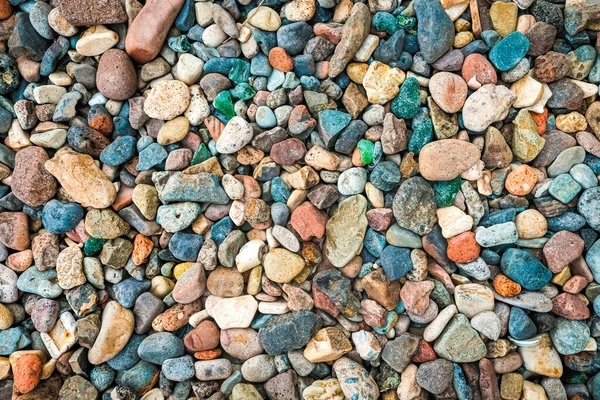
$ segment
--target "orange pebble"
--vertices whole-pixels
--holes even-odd
[[[0,19],[5,19],[11,16],[13,9],[12,5],[10,4],[8,0],[0,0]]]
[[[542,135],[546,132],[547,124],[546,124],[548,116],[548,109],[544,107],[544,111],[542,113],[538,113],[530,112],[530,114],[532,118],[536,125],[538,134]]]
[[[14,382],[14,388],[22,394],[30,393],[40,382],[42,370],[42,362],[38,356],[34,354],[25,354],[17,359],[13,368]]]
[[[210,350],[195,352],[194,355],[195,358],[201,360],[211,360],[220,357],[222,352],[221,349],[212,349],[214,350]]]
[[[521,285],[511,280],[506,276],[502,274],[498,274],[493,281],[493,286],[496,292],[502,296],[507,297],[512,297],[518,295],[521,291]]]
[[[451,239],[448,243],[447,252],[448,258],[457,263],[468,263],[478,259],[480,252],[480,247],[475,238],[475,233],[471,232],[465,232]]]
[[[272,67],[283,72],[288,72],[292,71],[293,67],[293,61],[287,53],[284,48],[279,47],[275,47],[270,50],[268,57],[269,62]]]
[[[150,254],[154,247],[154,244],[151,239],[147,237],[142,234],[137,234],[134,240],[134,247],[132,255],[132,259],[137,266],[143,264],[146,259]]]
[[[516,196],[523,196],[529,194],[533,189],[537,181],[537,174],[532,168],[527,165],[523,164],[511,171],[508,175],[505,182],[505,186],[508,192]]]

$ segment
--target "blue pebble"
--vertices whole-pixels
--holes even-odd
[[[480,226],[487,227],[508,222],[514,222],[516,215],[516,208],[509,208],[502,210],[493,212],[488,214],[482,218],[479,224]]]
[[[534,323],[524,310],[520,308],[516,307],[512,307],[510,313],[509,320],[509,324],[508,328],[510,336],[516,339],[521,340],[528,339],[532,337],[537,333],[537,329]]]
[[[520,284],[524,289],[531,290],[539,290],[549,283],[553,275],[551,271],[547,268],[536,258],[529,251],[514,248],[510,248],[504,251],[501,261],[501,268],[505,275],[514,281]]]
[[[177,382],[181,382],[190,379],[194,376],[194,362],[191,356],[187,355],[179,358],[175,358],[169,359],[164,362],[162,366],[162,372],[165,376],[169,380]]]
[[[215,223],[211,228],[211,239],[214,240],[219,245],[229,234],[233,229],[233,222],[228,215]]]
[[[313,56],[309,54],[302,54],[304,55],[299,55],[294,58],[294,63],[293,68],[296,75],[300,77],[305,76],[314,76],[316,69],[315,62]]]
[[[472,389],[468,384],[464,374],[459,364],[454,363],[453,386],[456,392],[458,400],[472,400],[473,398]]]
[[[151,282],[148,280],[142,280],[142,281],[132,278],[128,278],[114,285],[113,285],[112,289],[114,293],[114,297],[123,307],[127,308],[131,308],[133,307],[138,296],[145,292],[149,290],[151,286]]]
[[[559,354],[566,355],[570,355],[580,353],[586,348],[590,338],[590,330],[585,321],[575,320],[571,320],[561,317],[556,319],[556,324],[550,332],[553,344]]]
[[[551,183],[548,189],[549,194],[556,199],[562,203],[567,204],[575,198],[583,188],[581,186],[570,174],[566,173],[557,176]]]
[[[178,259],[183,261],[194,262],[196,261],[200,250],[204,241],[201,235],[191,233],[177,232],[172,236],[168,247],[172,254]]]
[[[400,183],[400,171],[397,165],[390,161],[385,161],[380,163],[375,167],[371,173],[370,178],[371,183],[378,189],[386,192],[391,190]]]
[[[45,229],[54,234],[64,234],[74,229],[84,216],[84,211],[80,204],[76,203],[67,203],[54,199],[52,199],[45,204],[42,211],[42,223]]]
[[[264,129],[269,129],[275,127],[277,124],[277,119],[274,112],[269,107],[265,106],[259,106],[256,111],[255,119],[258,126]]]
[[[529,40],[522,32],[515,31],[510,34],[498,42],[490,51],[489,56],[491,62],[499,71],[507,71],[514,67],[525,57],[530,46]]]
[[[286,203],[290,196],[291,192],[289,188],[285,182],[280,177],[276,177],[272,180],[271,191],[271,195],[274,201],[281,203]]]
[[[481,37],[489,47],[494,47],[498,42],[502,40],[502,37],[494,30],[486,30],[481,33]]]
[[[167,359],[179,357],[183,355],[185,351],[184,345],[182,339],[169,332],[157,332],[145,338],[140,344],[137,351],[140,358],[145,361],[155,364],[163,364]]]
[[[133,334],[124,348],[113,358],[107,361],[107,364],[112,368],[117,371],[124,371],[129,369],[133,367],[140,359],[138,355],[138,349],[141,343],[147,336],[143,335]]]
[[[189,30],[187,34],[188,38],[194,41],[200,41],[202,40],[202,36],[205,29],[201,26],[197,24],[196,24]]]
[[[277,202],[271,205],[271,216],[275,225],[285,226],[289,220],[290,214],[289,209],[285,203]]]
[[[107,363],[105,363],[98,365],[94,366],[90,373],[90,382],[95,386],[97,390],[101,392],[107,389],[111,386],[115,379],[116,375],[116,371],[110,367]]]
[[[0,355],[7,356],[30,345],[31,343],[31,338],[29,332],[25,329],[21,327],[14,327],[3,330],[0,330]]]
[[[151,363],[141,360],[134,366],[123,373],[118,380],[120,384],[133,390],[138,393],[142,392],[153,384],[156,376],[159,372],[159,369]]]
[[[567,230],[571,232],[576,232],[585,226],[586,222],[584,217],[574,212],[568,211],[563,214],[559,216],[550,218],[547,219],[547,226],[549,231],[556,232],[563,230]]]
[[[403,277],[414,267],[410,256],[411,250],[407,248],[403,248],[389,245],[381,252],[380,259],[380,263],[389,279],[393,281]]]
[[[380,257],[381,253],[387,244],[385,236],[377,232],[370,228],[368,228],[365,235],[364,244],[365,248],[375,257]]]
[[[147,147],[139,153],[139,161],[136,167],[136,171],[145,171],[150,169],[162,163],[168,156],[168,154],[164,147],[157,143],[152,143]]]
[[[110,166],[118,166],[123,164],[130,160],[135,156],[136,144],[136,139],[132,136],[121,136],[114,141],[109,145],[103,149],[100,155],[100,160],[101,162]]]
[[[188,32],[192,28],[196,22],[195,7],[195,0],[186,0],[175,21],[176,28],[184,32]]]

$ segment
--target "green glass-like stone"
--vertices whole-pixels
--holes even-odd
[[[84,244],[83,251],[84,249],[84,254],[89,257],[98,254],[101,250],[103,246],[106,241],[105,239],[101,239],[92,237],[91,238],[87,240]]]
[[[191,165],[194,165],[199,164],[203,162],[212,157],[212,153],[208,150],[207,146],[203,143],[202,143],[194,154],[191,161]]]
[[[462,178],[458,177],[454,179],[449,181],[436,181],[433,183],[433,187],[435,195],[436,204],[441,208],[448,207],[454,204],[455,199],[457,194],[460,189],[461,185],[461,179]]]
[[[374,143],[368,140],[364,139],[360,140],[357,146],[361,154],[361,161],[365,166],[373,161]]]
[[[221,91],[215,98],[213,102],[213,106],[229,119],[233,118],[235,116],[235,112],[230,92],[228,91]]]

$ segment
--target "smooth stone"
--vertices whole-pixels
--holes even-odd
[[[126,345],[133,332],[134,324],[134,317],[131,311],[123,307],[115,301],[110,301],[104,308],[102,315],[102,322],[100,331],[92,347],[88,353],[88,359],[91,364],[97,365],[110,360],[116,356]]]
[[[447,139],[429,143],[422,148],[419,157],[419,171],[424,178],[430,181],[448,181],[454,179],[474,165],[481,158],[481,153],[477,146],[470,143],[455,139]]]
[[[349,263],[354,257],[360,253],[368,222],[365,216],[367,201],[362,195],[357,195],[348,198],[339,204],[337,213],[330,218],[326,226],[326,236],[325,249],[327,257],[332,264],[340,268]]]
[[[435,342],[434,347],[435,352],[440,356],[453,362],[474,362],[484,358],[487,352],[487,348],[475,330],[471,326],[467,317],[461,314],[456,314],[450,321],[440,336]]]

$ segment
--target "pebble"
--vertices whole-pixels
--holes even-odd
[[[168,80],[159,82],[153,86],[144,102],[143,111],[151,118],[166,120],[171,120],[185,112],[190,103],[190,91],[186,84],[177,80]]]
[[[0,59],[0,130],[5,136],[0,155],[0,356],[0,398],[98,398],[365,399],[470,398],[508,399],[598,397],[595,361],[598,307],[596,281],[600,280],[599,128],[594,6],[543,1],[479,2],[373,0],[368,2],[296,0],[285,3],[104,0],[101,4],[63,0],[36,2],[0,0],[0,35],[6,45]]]
[[[116,49],[112,49],[105,52],[100,59],[96,76],[96,85],[101,94],[109,99],[118,100],[126,100],[133,96],[137,89],[137,78],[134,66],[128,56],[124,51]]]

